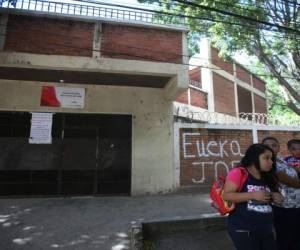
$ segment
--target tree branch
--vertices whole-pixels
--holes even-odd
[[[287,104],[283,104],[275,102],[272,103],[272,107],[271,108],[276,105],[279,106],[283,107],[284,108],[288,108],[290,109],[295,113],[300,116],[300,110],[291,100],[287,100],[286,103]],[[271,90],[268,90],[268,92],[269,92],[273,95],[280,98],[281,96],[277,93]]]
[[[291,100],[287,102],[288,107],[293,111],[299,116],[300,116],[300,110]]]
[[[268,56],[264,54],[263,49],[259,41],[257,41],[258,43],[258,48],[254,48],[252,49],[254,54],[258,57],[258,59],[262,60],[264,63],[268,68],[273,75],[277,78],[280,85],[284,86],[292,97],[299,103],[300,103],[300,96],[297,91],[293,88],[285,78],[281,76],[281,74],[277,71],[276,67]]]
[[[266,7],[271,11],[272,14],[273,12],[273,16],[271,16],[272,19],[275,23],[275,21],[279,20],[282,25],[284,23],[284,19],[278,14],[277,5],[269,4],[271,3],[266,3]],[[277,20],[276,19],[277,17]]]
[[[300,69],[300,57],[299,52],[293,52],[292,55],[293,60],[297,69]]]

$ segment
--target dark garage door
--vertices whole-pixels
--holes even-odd
[[[110,115],[54,114],[53,121],[52,135],[53,139],[52,144],[41,145],[29,144],[28,139],[30,131],[30,124],[31,114],[26,112],[0,112],[0,195],[4,196],[11,195],[93,195],[130,194],[131,186],[131,116],[121,115]]]

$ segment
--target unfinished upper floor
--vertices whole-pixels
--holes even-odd
[[[22,0],[17,2],[17,7],[1,4],[0,9],[0,28],[1,32],[0,41],[0,79],[57,82],[86,84],[128,86],[158,88],[165,89],[164,94],[169,99],[175,98],[178,93],[187,87],[187,69],[186,60],[187,56],[186,27],[155,23],[153,13],[149,13],[102,6],[83,5],[42,1]]]
[[[227,61],[219,57],[219,51],[211,46],[208,39],[204,39],[201,43],[199,62],[200,66],[189,70],[189,88],[176,99],[177,106],[181,104],[188,105],[194,108],[198,108],[212,112],[226,114],[235,117],[244,116],[244,114],[260,113],[267,114],[266,83],[258,76],[252,73],[240,64],[233,60]]]

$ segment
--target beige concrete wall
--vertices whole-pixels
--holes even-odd
[[[158,76],[169,76],[171,79],[164,89],[164,98],[174,101],[179,94],[188,88],[188,66],[186,65],[158,62],[160,63],[137,60],[114,59],[108,58],[98,58],[80,57],[68,56],[46,55],[41,55],[25,53],[5,52],[0,52],[0,66],[7,67],[32,68],[39,69],[66,70],[73,70],[93,72],[123,73],[126,74],[142,74]]]
[[[160,192],[168,192],[172,190],[174,186],[173,163],[173,133],[172,126],[173,122],[172,109],[172,101],[169,101],[164,98],[164,90],[160,89],[125,87],[104,86],[69,84],[64,86],[85,87],[86,91],[85,108],[80,110],[57,108],[40,107],[41,86],[46,85],[56,85],[38,82],[28,82],[4,80],[0,80],[0,110],[19,111],[38,111],[88,113],[129,114],[133,116],[132,123],[132,195],[153,194]],[[61,87],[65,84],[59,84]]]

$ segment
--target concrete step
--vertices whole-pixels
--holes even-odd
[[[208,230],[197,230],[199,231],[178,232],[168,235],[166,234],[151,240],[144,240],[144,250],[155,250],[153,249],[160,250],[221,250],[219,249],[226,250],[230,250],[234,249],[227,233],[225,230],[218,230],[214,231]]]
[[[234,249],[226,230],[226,217],[222,217],[215,214],[210,214],[197,217],[189,217],[176,220],[149,221],[141,223],[139,234],[137,228],[135,229],[136,235],[135,243],[140,242],[135,246],[133,244],[133,249],[156,250],[165,250],[169,249],[176,250],[197,250],[201,249],[206,250],[230,250]]]

